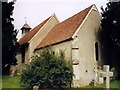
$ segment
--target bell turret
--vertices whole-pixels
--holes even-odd
[[[21,29],[22,31],[22,37],[28,32],[29,32],[31,28],[26,22]]]

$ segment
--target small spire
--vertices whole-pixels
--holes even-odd
[[[27,22],[27,18],[25,16],[25,25]]]

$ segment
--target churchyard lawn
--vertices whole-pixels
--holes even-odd
[[[20,76],[11,76],[5,75],[3,76],[2,77],[2,88],[23,88],[20,84]]]
[[[15,76],[11,77],[13,76],[4,75],[3,77],[2,75],[2,88],[25,88],[21,86],[20,83],[20,76]],[[110,84],[111,88],[119,88],[120,90],[120,81],[111,81]],[[88,86],[82,88],[103,88],[103,85],[98,85],[94,86]],[[1,88],[1,87],[0,86],[0,88]]]
[[[115,81],[110,81],[110,88],[115,88],[120,89],[120,81],[117,81],[113,80]],[[105,86],[102,84],[101,85],[91,86],[87,86],[83,88],[103,88]]]

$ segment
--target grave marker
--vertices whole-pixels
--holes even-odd
[[[104,65],[103,70],[104,71],[100,73],[100,76],[104,78],[104,80],[105,88],[108,89],[110,88],[110,77],[114,76],[113,75],[113,72],[110,72],[109,69],[109,65]]]
[[[33,85],[33,90],[39,90],[39,86],[35,85],[34,87]]]

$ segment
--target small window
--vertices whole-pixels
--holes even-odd
[[[99,59],[99,48],[98,50],[99,46],[98,48],[98,42],[96,42],[95,45],[95,53],[96,61],[100,60]]]
[[[22,34],[26,33],[30,30],[28,29],[23,29],[22,32]]]

